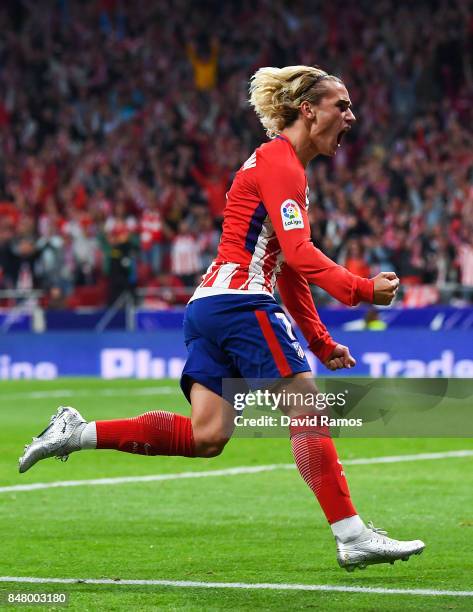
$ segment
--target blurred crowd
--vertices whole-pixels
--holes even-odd
[[[42,289],[46,306],[59,308],[115,301],[122,293],[147,288],[165,302],[186,302],[184,287],[192,286],[216,254],[227,190],[237,169],[266,137],[247,101],[248,78],[263,65],[316,64],[341,77],[347,85],[358,121],[334,159],[320,159],[308,169],[313,240],[322,250],[357,274],[370,277],[380,270],[395,270],[407,286],[458,284],[467,289],[473,287],[473,3],[469,0],[399,2],[394,0],[296,0],[243,0],[236,2],[173,0],[10,0],[0,6],[0,289]],[[434,290],[428,300],[440,299]]]

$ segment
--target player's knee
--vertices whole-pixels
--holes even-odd
[[[221,454],[229,439],[230,438],[217,434],[212,435],[198,436],[195,437],[195,446],[198,456],[208,458],[215,457]]]
[[[197,456],[205,458],[212,458],[217,456],[221,454],[225,445],[225,444],[203,443],[197,447]]]
[[[199,456],[209,458],[215,457],[221,454],[225,445],[226,444],[207,444],[202,447]]]
[[[303,415],[312,416],[323,414],[326,408],[317,388],[312,379],[308,378],[298,378],[290,381],[285,389],[285,394],[282,399],[287,398],[285,402],[281,403],[280,408],[282,412],[292,418]]]

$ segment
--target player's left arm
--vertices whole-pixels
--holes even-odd
[[[343,345],[336,343],[321,320],[314,303],[309,285],[305,278],[284,263],[277,280],[278,288],[282,301],[301,330],[308,343],[310,349],[325,366],[332,370],[353,367],[356,362],[350,354],[349,349]]]

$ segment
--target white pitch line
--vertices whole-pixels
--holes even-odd
[[[473,456],[473,450],[458,450],[456,451],[451,451],[432,453],[423,453],[403,455],[388,456],[384,456],[369,458],[363,458],[342,461],[346,465],[364,465],[373,464],[394,463],[414,461],[434,460],[448,458],[457,458]]]
[[[134,396],[165,395],[180,394],[179,390],[174,387],[166,386],[161,387],[140,387],[124,389],[114,388],[96,389],[98,390],[88,389],[80,390],[62,389],[4,394],[0,395],[0,401],[10,401],[22,399],[29,400],[36,400],[60,398],[93,397],[113,397]]]
[[[469,597],[473,597],[473,591],[463,591],[428,589],[406,589],[375,587],[361,587],[345,585],[322,585],[270,583],[210,582],[191,581],[123,579],[93,579],[57,578],[14,577],[0,576],[0,582],[7,583],[52,584],[79,584],[129,586],[161,586],[187,588],[202,588],[213,589],[217,588],[253,590],[280,590],[303,591],[337,592],[394,595]]]
[[[140,476],[119,477],[83,480],[56,481],[45,483],[35,483],[0,487],[0,493],[31,491],[54,488],[86,486],[117,485],[121,484],[162,481],[225,476],[232,476],[244,474],[251,474],[281,470],[295,470],[295,464],[276,464],[253,466],[242,466],[217,470],[198,471]],[[373,457],[348,460],[343,461],[343,465],[364,465],[418,461],[468,457],[473,456],[473,450],[459,450],[435,453],[423,453],[407,455]]]
[[[35,483],[24,485],[16,485],[0,487],[0,493],[37,490],[44,489],[65,487],[88,486],[113,485],[120,484],[175,480],[184,479],[226,476],[257,473],[285,469],[294,469],[294,464],[275,464],[271,465],[249,466],[243,466],[218,470],[199,471],[141,476],[120,477],[83,480],[58,481],[46,483]]]

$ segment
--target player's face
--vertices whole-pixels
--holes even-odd
[[[327,94],[324,96],[319,105],[313,107],[315,115],[315,118],[311,125],[310,132],[310,138],[318,153],[323,155],[332,156],[336,154],[337,149],[340,145],[344,135],[349,130],[356,119],[351,109],[351,103],[347,89],[343,84],[333,81],[328,83]]]

